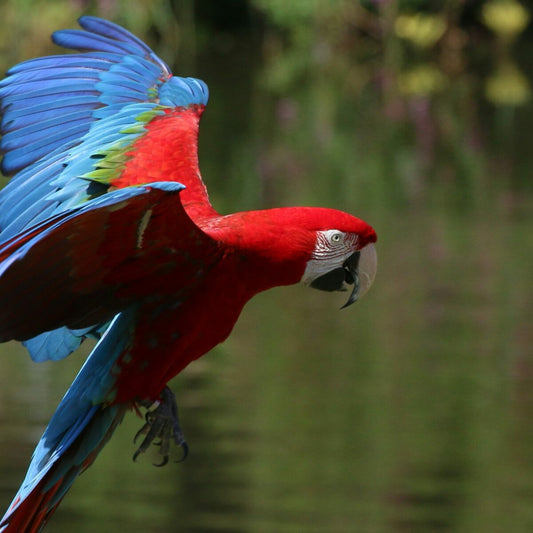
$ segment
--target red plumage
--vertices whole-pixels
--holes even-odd
[[[105,59],[81,55],[80,64],[63,66],[70,56],[60,59],[63,77],[83,66],[84,57],[99,73],[96,81],[82,81],[73,75],[71,85],[97,97],[76,101],[94,107],[93,124],[77,123],[66,109],[63,119],[81,129],[75,145],[67,135],[63,148],[66,153],[49,162],[39,151],[33,158],[12,148],[26,139],[24,122],[17,131],[10,118],[11,95],[17,91],[31,99],[33,87],[24,91],[24,69],[7,79],[2,129],[9,141],[4,144],[8,169],[16,169],[15,187],[36,163],[46,185],[70,187],[87,197],[85,203],[64,209],[58,200],[58,210],[40,220],[22,198],[20,213],[14,209],[10,223],[28,220],[19,233],[0,244],[0,341],[29,339],[43,333],[52,339],[63,339],[64,328],[102,328],[106,330],[55,413],[36,450],[27,477],[0,526],[1,533],[31,533],[40,531],[78,474],[90,466],[126,412],[162,399],[168,380],[229,336],[246,302],[260,291],[300,282],[328,291],[352,290],[347,306],[368,289],[375,275],[375,231],[362,220],[337,210],[321,208],[284,208],[220,215],[212,207],[199,172],[197,150],[199,121],[207,100],[204,86],[198,80],[174,78],[146,46],[117,25],[86,16],[79,21],[88,32],[60,32],[59,42],[73,41],[72,48],[101,51]],[[171,425],[171,432],[156,433],[157,438],[177,441],[177,414],[169,416],[159,413],[155,419]],[[68,92],[48,73],[42,87],[50,83],[49,96],[41,95],[54,107],[58,91]],[[119,165],[101,190],[94,197],[89,180]],[[129,65],[136,75],[120,77],[125,65],[113,73],[111,68],[125,52],[123,43],[127,43]],[[141,89],[130,81],[142,71],[147,96],[159,90],[164,105],[151,95],[147,106]],[[118,116],[97,113],[116,98],[125,103]],[[119,158],[113,151],[129,135],[134,137]],[[154,79],[153,68],[146,68],[147,56],[162,72]],[[50,209],[53,196],[44,198],[42,210]],[[36,75],[31,63],[28,67],[30,85]],[[98,151],[97,142],[101,138],[107,148]],[[114,92],[123,83],[125,95]],[[173,98],[181,104],[168,105]],[[32,113],[15,108],[15,113]],[[34,67],[39,70],[45,58]]]

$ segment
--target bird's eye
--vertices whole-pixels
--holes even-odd
[[[336,244],[340,242],[342,238],[342,234],[340,232],[336,232],[331,235],[331,242]]]

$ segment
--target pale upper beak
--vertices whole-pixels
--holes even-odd
[[[331,291],[347,291],[349,287],[354,286],[348,300],[341,308],[345,308],[352,304],[360,298],[368,291],[374,280],[377,268],[377,256],[374,242],[370,243],[360,250],[355,252],[346,259],[342,266],[318,277],[309,286],[320,290]]]

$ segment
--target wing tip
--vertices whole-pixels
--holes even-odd
[[[190,77],[185,78],[176,76],[173,76],[161,86],[159,95],[161,104],[172,107],[186,107],[190,105],[198,105],[207,106],[209,95],[209,91],[206,83],[199,79]]]

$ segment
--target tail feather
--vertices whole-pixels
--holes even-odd
[[[92,414],[83,428],[79,429],[76,436],[66,435],[61,441],[71,441],[65,448],[61,443],[47,461],[53,463],[43,469],[38,476],[28,479],[32,472],[32,468],[37,458],[42,465],[42,460],[37,455],[46,433],[37,448],[26,479],[22,485],[5,515],[0,523],[0,533],[35,533],[40,532],[67,492],[78,475],[91,465],[100,451],[107,442],[122,419],[129,406],[122,404],[105,407],[99,407],[92,409]]]
[[[17,532],[28,533],[37,533],[42,530],[47,521],[57,506],[59,502],[55,505],[50,505],[50,501],[53,497],[62,481],[58,481],[55,486],[48,491],[43,493],[41,489],[45,483],[44,479],[43,482],[38,484],[35,488],[25,499],[21,500],[19,496],[15,498],[8,511],[0,524],[0,531],[3,533],[13,533]]]
[[[91,465],[122,419],[130,404],[126,403],[112,404],[115,377],[111,371],[117,358],[128,352],[131,335],[131,331],[135,324],[136,310],[132,308],[117,315],[93,350],[57,408],[35,450],[25,478],[9,509],[0,521],[0,533],[33,533],[41,530],[78,475]]]

